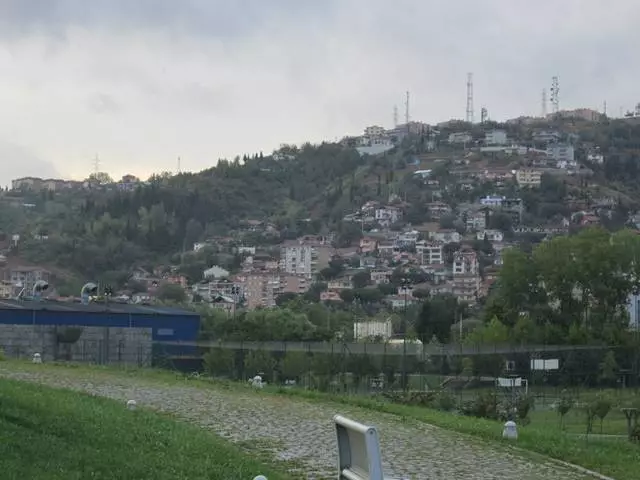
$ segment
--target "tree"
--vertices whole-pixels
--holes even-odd
[[[99,185],[105,185],[114,183],[113,179],[112,178],[108,173],[104,172],[97,172],[89,175],[88,180],[90,182],[95,183]]]
[[[158,299],[164,301],[168,301],[178,303],[182,303],[186,301],[186,293],[183,287],[179,285],[175,284],[166,283],[161,285],[158,289],[157,295]]]
[[[615,355],[613,351],[607,351],[600,365],[599,372],[599,380],[604,384],[608,386],[613,386],[617,379],[618,365],[616,361]]]
[[[416,325],[416,330],[421,341],[428,341],[434,336],[442,343],[448,343],[451,337],[451,327],[462,313],[463,309],[458,302],[457,298],[451,295],[438,295],[425,300],[419,314]]]
[[[568,390],[564,389],[561,393],[560,399],[557,406],[558,413],[560,417],[560,428],[563,429],[564,427],[564,418],[574,405],[575,402],[573,398],[570,394]]]
[[[353,275],[351,280],[354,289],[361,289],[367,286],[371,283],[371,275],[369,271],[361,271]]]

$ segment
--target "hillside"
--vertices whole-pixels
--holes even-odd
[[[514,194],[519,190],[516,184],[479,179],[478,171],[508,172],[512,169],[531,167],[531,156],[490,153],[450,144],[447,140],[450,133],[465,130],[478,142],[493,128],[503,128],[514,142],[536,148],[535,132],[545,129],[558,131],[560,141],[572,142],[578,164],[593,175],[573,175],[561,170],[553,174],[559,181],[544,181],[541,189],[523,193],[527,211],[522,222],[539,224],[557,215],[570,215],[567,198],[588,203],[599,197],[611,197],[624,206],[625,212],[634,210],[640,203],[640,190],[634,175],[639,171],[640,125],[632,120],[617,120],[598,123],[566,119],[544,124],[469,125],[454,123],[429,133],[430,146],[426,144],[424,131],[406,137],[386,154],[360,157],[350,140],[339,144],[305,145],[299,148],[286,146],[271,155],[256,155],[219,162],[216,166],[198,173],[157,176],[129,191],[119,191],[111,185],[96,185],[90,189],[49,192],[24,190],[5,192],[0,203],[0,230],[6,235],[21,234],[21,241],[11,254],[31,263],[56,265],[80,278],[96,278],[120,285],[124,284],[134,266],[154,267],[160,264],[184,264],[183,252],[191,250],[194,243],[212,237],[232,237],[236,243],[271,244],[303,235],[336,232],[338,245],[347,246],[360,233],[342,219],[372,199],[386,204],[392,197],[403,205],[405,222],[418,224],[432,219],[426,204],[440,199],[453,207],[489,194]],[[198,267],[218,261],[231,268],[238,262],[231,254],[221,259],[214,251],[209,258],[198,260]],[[434,188],[411,173],[431,168],[433,178],[445,187]],[[249,225],[258,222],[268,224],[271,233],[264,235]],[[602,162],[594,161],[593,151],[604,157]]]

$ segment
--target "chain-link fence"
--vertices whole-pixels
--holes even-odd
[[[557,425],[559,421],[558,406],[570,398],[573,409],[564,420],[576,425],[576,434],[582,431],[583,407],[598,395],[605,395],[612,406],[607,421],[603,426],[603,433],[626,434],[626,425],[621,408],[631,404],[640,406],[640,350],[628,347],[546,345],[525,346],[503,345],[425,345],[408,342],[394,343],[207,342],[155,344],[156,358],[165,358],[165,362],[177,367],[183,362],[203,358],[201,368],[211,376],[246,381],[258,374],[270,384],[303,388],[327,392],[368,395],[381,394],[390,398],[392,394],[416,394],[430,392],[446,392],[458,408],[483,396],[491,396],[499,401],[514,402],[516,398],[527,397],[534,406],[536,421]],[[169,349],[187,349],[191,352],[180,355],[169,354]]]
[[[5,358],[14,359],[29,360],[33,358],[34,353],[39,353],[43,361],[63,361],[89,363],[100,365],[118,365],[127,366],[150,367],[154,365],[153,351],[151,342],[127,342],[123,340],[115,342],[109,342],[101,340],[87,341],[80,340],[72,344],[65,344],[53,345],[48,348],[40,345],[36,348],[29,345],[12,343],[4,345],[0,343],[0,350]]]

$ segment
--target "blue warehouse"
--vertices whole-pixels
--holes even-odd
[[[91,303],[87,304],[66,302],[6,300],[0,301],[0,346],[8,357],[27,357],[39,352],[45,361],[58,359],[99,363],[118,363],[143,366],[151,366],[159,351],[164,355],[182,355],[190,353],[184,350],[189,347],[162,345],[162,342],[192,342],[197,340],[200,326],[200,317],[197,313],[175,308],[114,303]]]

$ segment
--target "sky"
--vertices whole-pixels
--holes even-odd
[[[178,156],[183,170],[199,171],[214,165],[218,158],[271,151],[283,143],[317,142],[359,133],[368,125],[392,126],[394,104],[403,119],[405,91],[410,91],[410,119],[433,123],[465,116],[467,71],[474,73],[474,108],[477,119],[483,106],[495,120],[541,113],[541,89],[550,87],[552,75],[560,78],[560,108],[586,107],[600,109],[606,100],[610,116],[631,108],[640,100],[637,88],[640,70],[638,59],[640,4],[637,0],[393,0],[44,0],[0,0],[0,184],[5,185],[13,178],[29,175],[84,179],[94,170],[94,158],[98,156],[100,169],[117,177],[130,173],[144,177],[154,172],[177,170]]]

